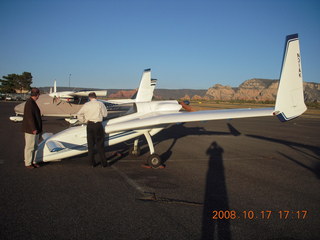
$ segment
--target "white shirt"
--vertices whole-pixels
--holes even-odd
[[[87,121],[96,122],[102,122],[103,118],[106,117],[107,117],[107,110],[105,106],[102,102],[98,101],[95,99],[91,99],[91,100],[83,105],[83,106],[77,114],[78,119],[82,122],[89,122]]]

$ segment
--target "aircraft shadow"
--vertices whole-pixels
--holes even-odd
[[[282,144],[291,148],[296,151],[301,153],[310,158],[312,158],[316,160],[316,164],[315,162],[312,167],[310,167],[291,157],[283,153],[278,153],[285,157],[289,160],[298,165],[314,173],[319,180],[320,178],[320,147],[316,147],[316,146],[299,143],[294,142],[285,140],[283,140],[272,138],[262,136],[247,134],[245,136],[249,137],[263,140],[273,142],[275,143]],[[307,152],[308,151],[310,151],[315,154],[313,154]],[[306,151],[305,151],[301,149],[305,149]]]
[[[191,135],[198,136],[203,136],[214,135],[219,136],[223,135],[238,136],[242,134],[237,130],[229,123],[227,123],[229,130],[225,132],[219,131],[209,131],[202,127],[189,127],[185,126],[185,122],[180,124],[171,125],[171,126],[152,137],[155,146],[166,140],[172,139],[172,142],[166,151],[160,155],[163,162],[164,163],[169,160],[172,154],[172,150],[175,145],[179,140],[183,138]],[[126,143],[120,143],[113,146],[106,146],[107,158],[111,164],[113,164],[129,155],[129,149],[132,144],[132,140],[130,140]],[[149,154],[149,148],[147,143],[144,137],[140,137],[139,145],[141,148],[140,156],[145,154]],[[68,148],[75,148],[78,146],[68,143],[62,143]],[[69,159],[78,158],[87,155],[87,153],[68,158]],[[115,154],[119,152],[121,154]]]
[[[172,143],[171,144],[165,152],[161,154],[161,158],[163,162],[164,163],[169,160],[172,154],[172,150],[175,145],[178,141],[179,140],[183,138],[191,135],[198,136],[204,136],[217,135],[215,136],[228,135],[239,136],[241,133],[236,130],[232,125],[228,123],[228,126],[230,131],[228,132],[216,131],[209,131],[207,130],[203,127],[189,127],[185,126],[185,123],[183,123],[179,124],[173,125],[162,131],[153,137],[154,145],[155,146],[166,140],[168,140],[172,139]],[[145,154],[149,152],[149,148],[144,138],[141,142],[143,146],[143,148],[141,148],[141,155]]]
[[[208,169],[206,179],[205,195],[203,211],[202,220],[202,240],[209,239],[227,239],[225,240],[231,239],[230,226],[229,220],[224,217],[219,218],[217,213],[220,212],[224,213],[229,212],[229,204],[227,192],[226,184],[223,161],[223,157],[224,149],[214,140],[205,153],[209,156]],[[217,217],[217,220],[212,218]],[[225,215],[223,214],[219,216]]]

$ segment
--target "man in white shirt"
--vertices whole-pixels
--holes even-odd
[[[105,134],[104,129],[102,125],[103,118],[107,117],[107,110],[105,106],[101,101],[97,101],[95,92],[91,92],[89,95],[89,102],[85,103],[84,105],[77,114],[78,119],[82,122],[87,123],[87,134],[88,154],[89,160],[93,167],[98,165],[95,160],[94,155],[94,147],[96,146],[98,153],[100,157],[101,165],[104,167],[109,166],[105,156],[104,143]]]

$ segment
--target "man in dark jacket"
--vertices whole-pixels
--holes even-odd
[[[40,92],[38,88],[31,88],[31,96],[26,102],[24,110],[24,116],[22,126],[23,131],[25,134],[25,141],[24,158],[25,166],[30,169],[37,168],[40,166],[37,164],[33,163],[34,156],[37,149],[40,134],[42,131],[42,124],[41,113],[36,101],[40,97]]]

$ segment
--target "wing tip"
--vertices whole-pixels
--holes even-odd
[[[297,39],[298,39],[298,33],[294,33],[296,34],[291,34],[286,36],[286,42],[291,41]]]

